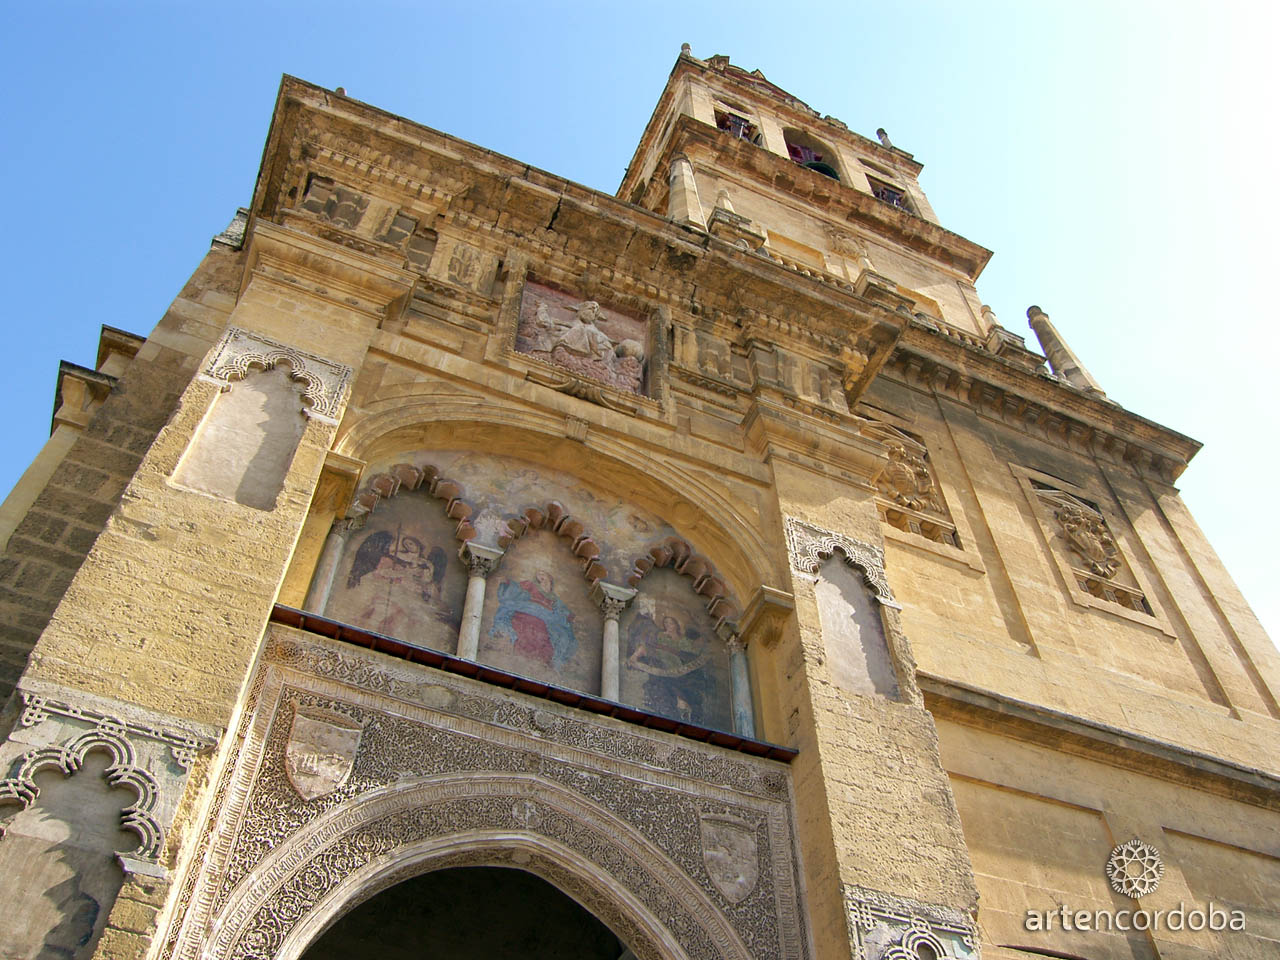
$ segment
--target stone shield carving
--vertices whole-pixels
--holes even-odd
[[[304,800],[314,800],[332,793],[344,784],[351,774],[363,729],[343,716],[297,712],[294,717],[290,737],[285,748],[285,769],[290,783]]]
[[[757,843],[754,830],[746,823],[735,818],[702,814],[700,822],[703,861],[713,885],[730,903],[737,904],[746,899],[756,887],[759,873]]]

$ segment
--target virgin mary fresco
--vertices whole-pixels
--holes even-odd
[[[505,639],[516,653],[552,669],[559,670],[572,658],[579,645],[573,628],[574,614],[555,593],[554,579],[546,570],[537,569],[532,580],[505,580],[499,585],[497,593],[498,606],[489,635],[493,639]]]

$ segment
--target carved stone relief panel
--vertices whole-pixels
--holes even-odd
[[[497,255],[467,243],[458,237],[442,233],[437,239],[435,251],[429,267],[429,275],[438,280],[487,296],[491,294],[499,259]]]
[[[303,209],[348,230],[354,230],[359,226],[370,203],[370,198],[327,177],[312,175],[308,179],[304,194],[299,206]]]
[[[640,960],[687,957],[797,960],[810,956],[799,898],[788,772],[785,766],[604,719],[273,624],[245,714],[242,746],[215,789],[216,801],[159,955],[166,958],[296,957],[329,922],[362,900],[402,878],[439,868],[466,865],[510,865],[537,874],[567,892],[614,930]]]
[[[617,390],[642,395],[646,393],[648,366],[652,342],[648,321],[555,287],[529,280],[525,285],[521,300],[514,349],[565,370],[572,375],[603,383]]]

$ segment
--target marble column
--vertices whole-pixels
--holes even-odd
[[[593,588],[592,595],[604,613],[600,694],[602,698],[616,702],[620,699],[619,619],[628,604],[636,594],[636,590],[598,581]]]
[[[303,607],[307,612],[323,615],[329,599],[348,535],[356,525],[356,521],[350,518],[341,518],[334,521],[324,544],[304,602]]]
[[[459,556],[468,567],[469,577],[462,615],[456,656],[473,661],[477,659],[479,635],[482,618],[487,576],[496,569],[503,555],[503,550],[466,541],[459,550]]]
[[[755,738],[754,716],[745,644],[737,633],[729,632],[725,639],[729,651],[731,691],[731,701],[734,731],[743,737]]]

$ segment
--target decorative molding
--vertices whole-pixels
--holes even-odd
[[[850,936],[855,945],[855,960],[949,960],[980,960],[979,938],[973,922],[961,911],[847,884],[842,887]]]
[[[843,554],[845,561],[859,568],[865,580],[874,592],[876,599],[884,606],[900,611],[901,607],[894,598],[885,574],[883,550],[845,535],[825,530],[787,515],[785,519],[785,531],[789,555],[793,569],[810,577],[817,576],[823,563],[838,550]]]
[[[338,423],[353,371],[349,366],[325,359],[255,333],[230,325],[208,356],[200,372],[200,378],[227,388],[231,381],[245,378],[254,364],[269,370],[281,362],[289,364],[291,377],[305,384],[304,398],[308,401],[307,415],[331,424]]]

